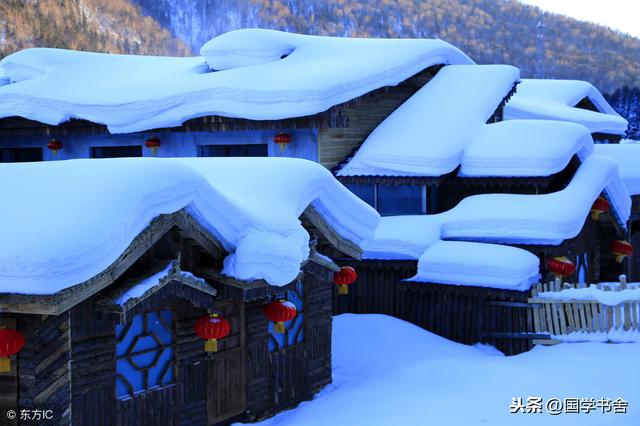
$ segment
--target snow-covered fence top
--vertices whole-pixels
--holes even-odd
[[[200,116],[215,115],[262,120],[274,120],[315,114],[381,87],[397,84],[435,64],[472,64],[472,60],[455,47],[440,40],[412,39],[367,39],[337,38],[292,34],[269,30],[247,29],[223,34],[203,46],[200,57],[181,58],[102,54],[54,49],[27,49],[13,54],[0,61],[0,117],[19,116],[53,125],[75,117],[107,125],[111,133],[122,133],[177,126],[187,120]]]
[[[241,280],[264,279],[272,285],[284,285],[293,280],[309,254],[309,235],[298,220],[302,212],[311,206],[334,232],[357,245],[373,236],[379,220],[377,213],[336,181],[327,169],[307,160],[266,158],[219,158],[179,159],[135,158],[136,159],[78,160],[34,163],[5,164],[0,167],[0,199],[3,203],[0,227],[0,293],[51,294],[86,281],[107,269],[150,224],[158,216],[183,211],[213,236],[229,253],[224,262],[224,273]]]
[[[593,133],[599,132],[620,135],[625,134],[628,122],[617,113],[594,86],[587,82],[574,80],[558,80],[524,79],[519,85],[516,93],[505,106],[504,113],[504,119],[547,119],[574,122],[585,126]],[[574,107],[584,98],[588,98],[600,112]]]
[[[587,286],[583,283],[573,284],[567,283],[561,284],[560,280],[546,284],[539,284],[532,289],[533,297],[528,300],[534,308],[534,322],[537,333],[548,333],[554,341],[640,341],[640,283],[627,283],[624,274],[619,283],[600,283]]]

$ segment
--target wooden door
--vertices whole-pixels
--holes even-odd
[[[13,356],[11,359],[11,372],[9,373],[0,374],[0,426],[9,425],[17,425],[17,419],[9,419],[13,416],[8,412],[12,409],[14,413],[19,411],[17,407],[18,403],[17,356]],[[16,329],[16,320],[9,318],[0,318],[0,327]]]
[[[238,416],[246,411],[246,356],[244,330],[244,306],[242,302],[228,302],[215,305],[214,309],[221,312],[224,317],[230,322],[231,332],[228,337],[219,342],[219,351],[210,355],[207,364],[207,406],[208,424],[211,425]]]

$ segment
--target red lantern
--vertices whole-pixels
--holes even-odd
[[[632,255],[633,251],[633,246],[629,242],[621,240],[616,240],[611,245],[611,249],[615,256],[618,263],[622,263],[624,258]]]
[[[208,316],[198,319],[194,325],[194,331],[201,338],[206,339],[205,346],[205,352],[217,352],[218,348],[218,340],[226,337],[230,332],[230,325],[228,321],[217,314],[212,314]]]
[[[264,309],[264,313],[267,318],[274,323],[274,331],[277,333],[284,333],[284,323],[294,319],[298,313],[294,304],[285,300],[276,300],[266,305]]]
[[[157,149],[161,146],[161,142],[159,138],[153,136],[145,140],[145,146],[151,150],[152,155],[156,155],[157,153]]]
[[[572,275],[575,271],[575,264],[566,257],[556,257],[547,261],[547,267],[555,276],[560,278]]]
[[[291,136],[288,134],[281,132],[274,136],[274,141],[280,148],[281,152],[285,150],[286,146],[290,144],[291,142]]]
[[[19,352],[25,346],[25,338],[21,332],[13,329],[0,329],[0,373],[7,373],[11,371],[10,364],[10,359],[9,357]]]
[[[51,152],[52,150],[53,155],[56,155],[59,150],[63,148],[63,143],[54,138],[53,138],[47,143],[47,147]]]
[[[341,267],[340,271],[334,273],[333,280],[336,285],[338,285],[338,292],[340,295],[344,295],[348,294],[348,286],[352,284],[357,278],[357,274],[355,268],[348,266],[344,266],[346,267]]]
[[[593,221],[594,220],[598,220],[600,215],[601,214],[607,212],[610,208],[610,204],[604,197],[600,196],[594,203],[591,209],[591,213]]]

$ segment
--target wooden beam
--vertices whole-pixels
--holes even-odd
[[[327,223],[312,205],[309,205],[304,211],[302,215],[314,225],[318,230],[329,242],[333,247],[345,254],[357,260],[362,260],[362,249],[355,243],[343,237],[331,227]]]
[[[128,269],[172,228],[176,226],[191,238],[200,244],[207,250],[211,250],[215,253],[221,249],[222,245],[202,227],[184,210],[169,214],[164,214],[155,218],[146,229],[136,236],[124,252],[106,269],[97,275],[84,282],[75,285],[52,295],[40,295],[6,294],[0,295],[0,312],[51,315],[58,315],[66,311],[109,286]]]

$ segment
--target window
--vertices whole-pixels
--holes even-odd
[[[144,392],[167,385],[175,381],[175,365],[174,348],[175,342],[173,328],[173,314],[168,311],[163,311],[137,315],[128,323],[116,326],[116,394],[119,399],[125,399]]]
[[[375,208],[376,205],[375,200],[375,184],[346,184],[345,186],[353,193],[364,201],[368,204]]]
[[[43,161],[43,155],[42,148],[0,148],[0,163],[25,162]]]
[[[199,157],[264,157],[268,156],[268,148],[267,144],[235,144],[233,145],[204,145],[199,147]]]
[[[296,318],[286,323],[285,324],[285,333],[274,333],[274,323],[269,321],[269,351],[271,352],[304,342],[304,284],[299,280],[293,290],[286,291],[283,298],[293,303],[296,307],[297,313]]]
[[[387,185],[377,184],[378,193],[377,198],[377,210],[382,215],[392,215],[419,214],[423,213],[422,198],[422,186],[410,185]]]
[[[132,146],[116,146],[94,147],[91,148],[91,158],[111,158],[134,157],[142,157],[142,145],[134,145]]]
[[[377,210],[382,216],[395,215],[426,214],[428,212],[437,211],[437,188],[428,188],[423,185],[396,185],[374,184],[356,184],[348,183],[344,185],[357,196]]]

